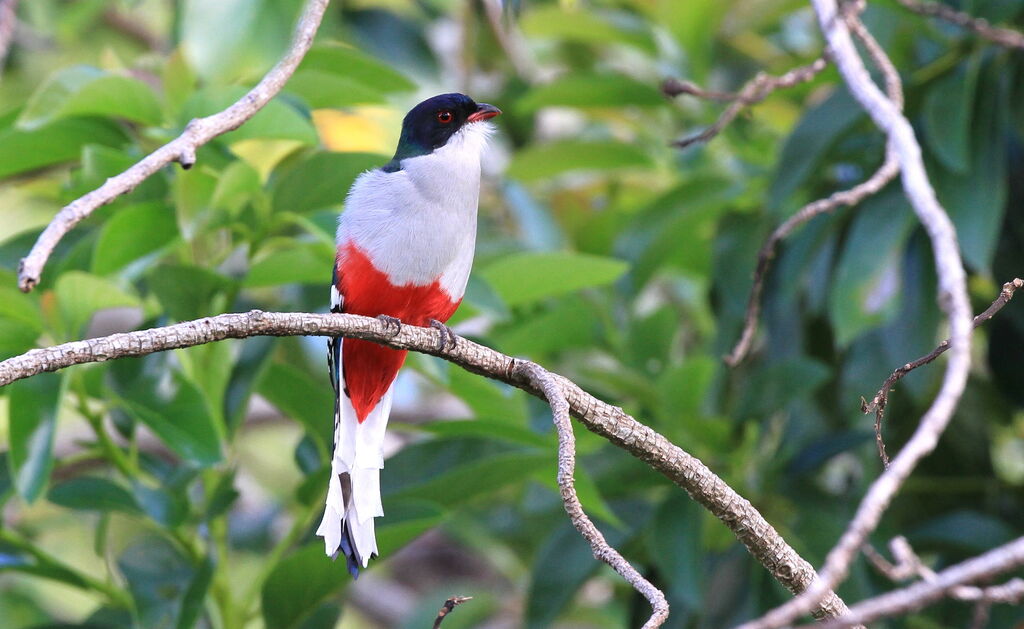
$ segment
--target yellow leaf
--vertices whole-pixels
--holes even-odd
[[[347,111],[328,109],[313,110],[312,114],[314,123],[322,142],[329,150],[341,152],[362,152],[392,154],[397,143],[401,127],[401,115],[392,108],[367,106],[353,108]]]

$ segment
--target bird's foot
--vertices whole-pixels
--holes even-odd
[[[402,323],[400,319],[387,315],[381,314],[376,317],[385,327],[386,331],[392,338],[398,335],[401,330]]]
[[[439,330],[438,350],[453,350],[456,346],[458,338],[459,338],[449,326],[435,319],[429,321],[431,327]]]

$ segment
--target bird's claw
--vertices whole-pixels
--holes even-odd
[[[456,347],[458,337],[449,326],[435,319],[430,319],[430,327],[437,329],[439,331],[438,350],[442,351],[446,349],[451,350]]]
[[[385,327],[387,332],[392,338],[398,335],[401,330],[402,323],[400,319],[387,315],[381,314],[376,317]]]

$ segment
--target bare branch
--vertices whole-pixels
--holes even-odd
[[[256,312],[224,314],[163,327],[89,339],[31,351],[0,362],[0,386],[44,372],[72,366],[193,346],[231,338],[304,335],[339,336],[369,340],[394,348],[416,351],[441,357],[469,371],[508,383],[537,396],[543,395],[524,375],[515,371],[515,359],[461,337],[452,349],[438,350],[439,330],[405,325],[397,332],[377,319],[345,314],[272,313]],[[594,397],[569,380],[552,373],[568,403],[571,413],[588,429],[640,459],[679,486],[726,525],[775,579],[796,595],[809,587],[818,578],[812,566],[796,553],[753,506],[697,459],[625,412]],[[840,598],[829,591],[812,612],[819,617],[836,617],[848,609]]]
[[[764,243],[758,254],[758,260],[744,318],[744,323],[740,338],[730,353],[723,358],[724,362],[734,368],[747,357],[751,348],[760,315],[761,300],[767,273],[776,254],[779,243],[787,237],[798,227],[818,215],[830,212],[840,207],[850,207],[859,203],[865,198],[875,194],[891,181],[899,172],[899,165],[893,152],[887,151],[886,158],[881,167],[867,180],[848,190],[837,192],[826,198],[818,200],[806,205],[777,227]]]
[[[445,617],[457,606],[472,599],[473,597],[454,596],[447,599],[438,612],[433,625],[433,629],[438,629],[441,625]]]
[[[758,619],[744,625],[744,629],[767,629],[781,627],[813,609],[821,594],[832,589],[845,578],[851,563],[870,532],[874,530],[891,501],[920,459],[932,451],[949,422],[965,387],[970,361],[971,314],[966,289],[966,275],[960,256],[955,231],[947,214],[938,202],[923,165],[921,150],[911,126],[894,102],[886,97],[873,82],[854,46],[848,23],[858,19],[854,12],[840,17],[835,0],[811,0],[832,57],[852,94],[887,136],[900,165],[903,187],[909,200],[931,241],[938,276],[940,303],[949,316],[951,333],[950,356],[942,387],[911,438],[889,468],[872,484],[843,535],[827,556],[819,578],[802,594]]]
[[[292,43],[286,54],[264,77],[260,82],[240,99],[223,111],[203,118],[193,119],[180,136],[153,152],[119,175],[107,179],[103,185],[65,206],[41,234],[27,256],[23,258],[19,267],[19,287],[26,293],[38,284],[45,264],[59,241],[78,223],[100,207],[129,192],[169,163],[177,161],[187,170],[195,163],[197,149],[218,136],[237,128],[247,121],[268,103],[281,89],[294,72],[311,45],[330,0],[308,0],[296,27]]]
[[[939,18],[971,31],[984,38],[996,44],[1006,47],[1024,49],[1024,34],[1011,29],[990,26],[988,21],[982,18],[977,18],[939,2],[915,0],[897,0],[903,7],[915,13],[926,16]]]
[[[889,467],[889,461],[881,431],[884,413],[888,400],[888,396],[895,384],[913,370],[919,367],[932,362],[949,348],[950,342],[948,338],[941,342],[932,352],[895,369],[885,381],[870,403],[862,398],[861,409],[865,414],[875,412],[875,433],[880,456],[885,467]],[[990,319],[1004,307],[1012,298],[1015,292],[1024,286],[1024,280],[1017,278],[1004,284],[999,295],[985,311],[974,317],[971,327],[976,328]]]
[[[642,629],[655,629],[663,624],[668,617],[669,607],[664,594],[641,575],[621,554],[611,547],[584,511],[574,488],[574,471],[576,458],[574,437],[569,412],[569,405],[560,386],[551,374],[536,364],[528,361],[516,361],[515,372],[526,377],[531,384],[540,391],[550,404],[559,442],[557,479],[564,507],[573,525],[590,545],[595,557],[609,565],[651,603],[653,613]]]
[[[1024,536],[1014,541],[937,573],[932,573],[930,578],[880,596],[863,601],[851,607],[848,614],[821,624],[807,625],[801,629],[836,629],[869,622],[921,609],[928,604],[949,596],[974,601],[985,599],[990,602],[1018,603],[1024,596],[1024,580],[1014,579],[998,586],[963,588],[968,584],[993,577],[1024,565]]]
[[[730,104],[715,122],[702,132],[673,142],[673,146],[683,148],[692,144],[707,142],[721,132],[744,108],[762,101],[771,93],[777,89],[788,88],[813,79],[827,66],[826,58],[822,57],[808,65],[799,67],[779,76],[774,76],[763,73],[759,73],[744,85],[738,93],[734,94],[705,90],[691,83],[672,78],[665,80],[662,85],[662,92],[671,97],[683,94],[688,94],[711,100],[730,102]]]
[[[779,243],[797,228],[818,215],[830,212],[840,207],[851,207],[884,188],[899,172],[899,164],[891,144],[887,144],[885,160],[880,168],[867,180],[849,190],[837,192],[826,198],[807,204],[776,228],[763,245],[758,254],[758,260],[744,318],[744,322],[740,337],[732,351],[722,359],[731,367],[735,367],[746,358],[752,346],[760,314],[762,295],[767,274],[776,254]],[[883,74],[888,98],[901,110],[903,106],[903,92],[898,72],[875,39],[856,17],[863,9],[862,3],[851,3],[850,7],[845,7],[847,22],[853,32],[864,45],[874,64]]]
[[[0,0],[0,75],[2,75],[6,59],[13,41],[15,28],[17,21],[16,12],[18,0]]]

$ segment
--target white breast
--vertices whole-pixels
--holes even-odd
[[[350,240],[364,250],[376,268],[385,273],[394,285],[427,285],[439,280],[443,289],[454,299],[462,298],[472,264],[475,245],[480,176],[480,156],[491,128],[488,123],[468,123],[444,145],[428,155],[401,160],[401,170],[391,173],[375,170],[360,175],[349,192],[345,209],[340,218],[337,237],[339,247]]]

